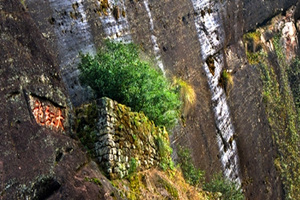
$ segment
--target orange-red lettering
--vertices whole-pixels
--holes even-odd
[[[61,127],[63,131],[64,129],[62,120],[63,122],[64,118],[62,115],[62,112],[59,108],[58,112],[58,116],[56,118],[57,122],[56,127],[57,128]]]
[[[44,125],[45,123],[46,122],[42,121],[44,117],[44,114],[42,105],[40,104],[38,113],[39,115],[39,121],[41,125]]]
[[[55,113],[51,112],[50,108],[52,108],[48,105],[47,104],[45,111],[44,110],[42,104],[37,100],[36,99],[35,103],[33,111],[32,111],[34,116],[37,123],[43,126],[52,127],[54,127],[58,129],[61,128],[63,131],[64,129],[63,122],[64,118],[62,114],[62,113],[61,109],[58,109],[58,112],[56,116]]]
[[[39,111],[40,103],[41,102],[37,101],[35,103],[35,108],[33,110],[33,114],[37,123],[40,123],[39,118]]]
[[[45,115],[45,124],[46,126],[50,126],[51,124],[50,110],[50,106],[48,105],[46,106]]]

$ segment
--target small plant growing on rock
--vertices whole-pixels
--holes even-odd
[[[162,129],[158,131],[158,133],[155,137],[156,142],[158,147],[158,151],[160,159],[160,163],[159,165],[161,169],[165,171],[168,169],[174,169],[174,164],[172,160],[171,155],[173,151],[171,147],[169,142],[168,135],[167,131],[164,129]]]
[[[216,174],[215,174],[211,182],[204,184],[204,188],[203,189],[207,191],[217,193],[217,192],[221,194],[219,199],[224,200],[244,200],[245,198],[240,187],[235,183],[228,180],[229,179],[224,178],[222,174],[220,173]]]
[[[143,111],[150,120],[153,120],[156,125],[161,126],[171,127],[176,123],[180,110],[181,104],[178,93],[176,91],[176,87],[171,85],[171,84],[162,73],[157,71],[149,65],[150,63],[143,61],[139,58],[138,48],[133,44],[115,43],[117,42],[106,41],[104,46],[95,57],[88,55],[82,55],[82,59],[79,68],[82,72],[80,77],[83,84],[89,85],[94,90],[97,97],[108,97],[128,106],[132,108],[132,110],[138,112]]]
[[[298,58],[294,59],[294,60],[289,68],[288,73],[288,77],[292,93],[293,93],[294,100],[296,107],[299,111],[298,110],[299,120],[300,118],[300,59]]]
[[[135,158],[131,158],[130,163],[130,168],[129,166],[128,174],[131,175],[137,171],[137,162]]]
[[[245,43],[247,52],[250,51],[248,52],[254,53],[258,51],[262,48],[261,43],[261,33],[258,31],[254,32],[250,32],[244,35],[243,39]]]
[[[186,181],[190,184],[194,186],[201,186],[204,182],[204,171],[202,171],[199,169],[198,169],[193,165],[192,160],[191,154],[189,149],[183,147],[179,147],[178,154],[178,161],[183,174]]]
[[[228,70],[223,70],[219,80],[219,85],[224,88],[224,89],[226,93],[227,94],[228,94],[230,90],[233,86],[234,82],[233,81],[233,77],[230,72],[226,71]]]
[[[174,78],[173,81],[174,84],[178,86],[180,90],[179,95],[180,93],[180,98],[183,103],[182,109],[182,113],[185,117],[187,114],[195,104],[196,102],[196,94],[194,89],[192,85],[185,81],[179,78]]]

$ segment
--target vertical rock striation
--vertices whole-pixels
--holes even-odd
[[[202,60],[207,61],[203,64],[208,79],[208,83],[212,94],[212,100],[216,123],[216,129],[221,161],[223,167],[224,175],[231,180],[241,184],[241,181],[239,175],[239,162],[236,142],[234,138],[234,129],[231,121],[229,109],[227,104],[225,92],[219,82],[223,73],[224,59],[223,54],[218,52],[223,48],[224,37],[224,32],[220,15],[218,11],[221,5],[215,2],[192,0],[194,9],[197,14],[194,18],[196,28],[200,44]]]
[[[153,45],[153,49],[154,51],[155,57],[157,64],[163,73],[165,74],[165,72],[163,64],[161,60],[160,49],[157,42],[157,37],[155,35],[154,29],[154,25],[151,13],[148,2],[148,0],[144,0],[143,2],[149,18],[150,28],[151,36],[151,40]]]
[[[220,157],[224,172],[224,175],[231,180],[241,184],[241,180],[239,175],[240,171],[239,163],[238,152],[237,146],[235,138],[235,132],[230,115],[229,107],[227,103],[226,96],[224,89],[220,84],[219,81],[221,79],[224,63],[224,59],[222,55],[217,55],[213,58],[215,59],[214,64],[215,68],[213,76],[206,62],[204,65],[204,69],[205,69],[212,94],[212,102],[213,102],[216,121],[217,134],[217,138],[220,152]]]
[[[213,56],[215,54],[223,48],[225,36],[224,31],[222,24],[223,23],[219,12],[221,8],[220,3],[216,1],[212,2],[208,0],[203,1],[199,0],[192,0],[194,10],[195,14],[194,19],[200,45],[201,53],[202,60],[205,61],[209,56]]]

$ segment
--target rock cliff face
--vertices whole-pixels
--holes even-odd
[[[0,162],[0,199],[9,199],[91,199],[104,198],[105,194],[109,200],[110,194],[114,191],[108,181],[100,172],[96,164],[89,160],[78,141],[71,138],[70,125],[71,107],[57,66],[55,57],[52,53],[41,33],[35,25],[29,14],[25,12],[19,1],[0,1],[0,26],[1,36],[0,40],[1,56],[0,63],[1,67],[0,94],[1,101]],[[85,180],[85,177],[97,178],[102,183],[101,187],[94,183]],[[115,197],[119,198],[116,191]]]
[[[249,48],[250,42],[246,48],[242,38],[245,33],[266,24],[277,14],[282,13],[288,15],[285,10],[297,4],[298,0],[250,0],[216,1],[184,0],[177,1],[131,0],[116,1],[88,0],[49,0],[44,1],[26,0],[23,8],[18,1],[1,1],[1,67],[1,72],[7,81],[1,80],[2,115],[1,120],[3,126],[0,137],[5,142],[0,144],[1,155],[0,160],[0,177],[6,184],[0,185],[0,189],[10,195],[15,187],[20,191],[25,183],[27,192],[17,193],[24,195],[28,193],[32,179],[18,179],[8,182],[13,178],[30,172],[25,170],[28,152],[32,152],[36,159],[30,160],[32,166],[38,166],[33,176],[45,175],[45,180],[50,183],[52,190],[62,190],[61,181],[50,175],[62,168],[71,171],[67,176],[76,176],[75,167],[60,160],[74,159],[74,151],[78,157],[74,162],[79,166],[87,162],[86,157],[75,141],[69,142],[71,108],[66,96],[69,95],[73,105],[78,106],[91,99],[93,95],[89,89],[79,84],[77,67],[80,52],[94,54],[104,38],[134,42],[150,55],[167,77],[177,76],[194,86],[197,97],[194,107],[184,115],[185,125],[175,128],[173,136],[173,146],[182,145],[191,148],[195,164],[207,173],[207,179],[215,172],[222,170],[233,180],[240,179],[248,199],[283,199],[286,195],[279,173],[274,164],[278,155],[279,146],[274,140],[274,129],[270,125],[268,110],[263,98],[264,83],[261,78],[261,73],[255,65],[248,62],[245,52]],[[285,20],[286,48],[287,61],[291,54],[295,53],[295,46],[291,45],[291,38],[296,38],[289,33],[293,28],[299,17],[299,11],[295,11],[291,25]],[[223,72],[231,72],[234,84],[220,87],[219,82]],[[267,31],[264,38],[266,43],[274,36]],[[58,125],[56,117],[61,115],[64,117],[62,125]],[[8,161],[13,171],[18,174],[8,174]],[[53,116],[46,120],[46,108]],[[40,168],[45,160],[53,163]],[[76,183],[65,190],[74,191]],[[274,70],[280,75],[280,69],[277,65]],[[56,166],[55,156],[59,161]],[[89,163],[86,167],[91,171]],[[47,148],[37,148],[43,145]],[[62,80],[66,88],[62,87]],[[99,172],[94,169],[93,174]],[[273,60],[279,59],[275,56]]]

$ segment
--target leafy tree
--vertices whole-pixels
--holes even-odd
[[[95,57],[88,55],[82,55],[82,59],[79,68],[81,70],[81,74],[80,78],[82,83],[88,85],[94,90],[97,98],[106,96],[132,108],[132,110],[137,112],[142,111],[148,116],[148,118],[154,121],[156,125],[161,125],[169,128],[174,125],[178,116],[181,103],[175,87],[171,86],[170,82],[164,77],[162,73],[157,71],[149,65],[150,63],[143,61],[139,58],[138,48],[132,43],[128,44],[106,41],[104,46]]]

